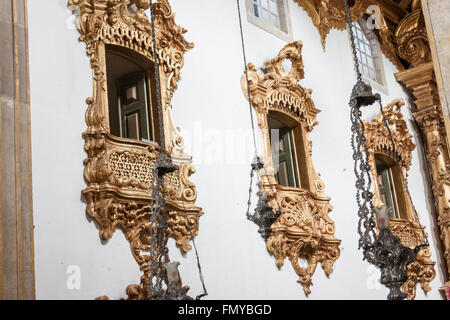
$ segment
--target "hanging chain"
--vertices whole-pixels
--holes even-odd
[[[155,75],[157,104],[160,136],[161,153],[155,164],[153,171],[154,181],[152,185],[153,189],[152,194],[152,211],[150,229],[150,258],[152,274],[150,279],[150,295],[160,296],[162,292],[162,281],[168,283],[167,276],[167,272],[163,272],[163,267],[164,263],[169,262],[167,243],[168,239],[168,214],[165,197],[164,174],[180,169],[173,165],[171,160],[166,153],[165,146],[164,126],[162,114],[161,92],[159,68],[157,47],[156,43],[155,20],[153,1],[150,0],[151,24],[152,30],[153,52]],[[197,264],[204,293],[196,297],[197,301],[208,294],[205,286],[198,252],[191,229],[188,227],[196,254]],[[183,289],[175,292],[178,298],[183,296],[187,297]],[[184,199],[182,199],[183,208],[188,224],[189,221],[185,206]]]
[[[359,220],[357,229],[360,236],[358,249],[363,248],[364,258],[373,263],[370,252],[376,239],[375,228],[374,210],[372,200],[372,193],[370,192],[372,180],[369,173],[370,167],[369,161],[369,156],[366,144],[366,139],[364,133],[365,128],[361,118],[362,113],[355,99],[351,103],[351,116],[352,130],[351,144],[353,151],[354,167],[354,171],[356,178],[355,187],[356,185],[356,197],[358,208],[358,214]],[[358,82],[362,81],[362,76],[360,72],[355,43],[355,39],[347,0],[343,0],[345,5],[348,30],[350,37],[353,57],[355,70]]]
[[[371,252],[374,242],[376,238],[374,212],[372,200],[371,185],[372,181],[369,172],[370,168],[368,152],[366,146],[366,139],[364,135],[364,125],[361,119],[361,110],[355,105],[353,105],[351,111],[352,133],[351,144],[353,151],[354,167],[354,171],[356,178],[355,187],[356,185],[356,197],[358,208],[358,232],[360,236],[358,249],[363,248],[364,258],[373,263]],[[361,150],[365,150],[364,154]]]
[[[270,226],[281,213],[281,207],[278,202],[277,194],[275,188],[268,177],[266,168],[265,168],[264,163],[257,154],[256,133],[253,115],[252,99],[248,74],[248,69],[242,21],[240,5],[240,1],[236,0],[238,13],[241,41],[242,51],[244,66],[244,71],[245,75],[250,116],[252,131],[254,150],[254,159],[251,165],[249,193],[246,216],[248,220],[250,220],[256,223],[260,226],[260,232],[265,239]],[[267,195],[262,192],[258,192],[259,199],[257,209],[254,214],[250,214],[252,191],[254,174],[263,168],[267,177],[270,189],[273,193],[273,197],[277,205],[275,212],[273,210],[270,206],[267,199]],[[263,229],[267,232],[263,235]],[[260,182],[258,177],[258,187]]]
[[[150,248],[150,265],[151,271],[149,287],[149,297],[154,299],[162,296],[162,285],[163,281],[167,283],[167,274],[163,268],[164,263],[169,262],[168,250],[167,246],[168,228],[167,222],[168,216],[165,199],[164,175],[158,175],[158,170],[156,163],[152,173],[154,178],[152,184],[152,208],[149,228]],[[154,10],[152,0],[150,0],[151,24],[152,29],[153,51],[154,64],[156,88],[157,105],[160,131],[161,155],[165,153],[165,146],[163,124],[162,119],[161,94],[159,68],[156,41],[154,21]]]
[[[250,89],[250,84],[248,74],[247,62],[245,44],[244,39],[242,22],[240,4],[239,0],[236,0],[238,11],[239,22],[241,39],[242,50],[244,63],[244,69],[246,80],[248,98],[251,123],[253,137],[254,151],[255,159],[257,156],[257,151],[256,136],[254,123],[252,105],[252,101]]]
[[[167,223],[168,215],[165,199],[164,177],[158,175],[156,166],[153,170],[152,196],[151,215],[149,228],[150,248],[150,268],[151,270],[149,288],[149,297],[154,299],[162,296],[162,287],[163,281],[167,283],[167,275],[162,266],[169,261],[167,244],[168,236],[168,227]]]
[[[355,42],[355,39],[353,31],[348,2],[348,0],[343,0],[345,5],[346,15],[347,21],[348,31],[350,35],[352,51],[353,54],[354,66],[358,81],[362,81],[362,77],[359,66],[359,62],[357,58],[357,54]]]
[[[182,200],[183,208],[187,224],[187,230],[190,230],[189,231],[193,245],[196,256],[197,266],[199,273],[199,277],[202,284],[203,293],[197,296],[195,300],[199,300],[204,297],[208,295],[208,293],[205,284],[202,270],[199,256],[195,241],[194,236],[192,233],[192,227],[188,226],[194,224],[190,224],[187,212],[185,207],[185,203],[182,195]],[[181,184],[180,189],[182,192],[181,188]]]

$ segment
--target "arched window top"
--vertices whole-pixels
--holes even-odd
[[[355,39],[355,48],[360,71],[364,80],[370,84],[376,89],[385,93],[387,93],[383,63],[382,58],[382,53],[379,42],[375,33],[370,28],[368,23],[364,18],[359,22],[353,22],[352,25],[353,32]]]

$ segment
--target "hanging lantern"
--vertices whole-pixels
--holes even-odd
[[[253,179],[254,173],[264,168],[264,162],[258,157],[256,157],[251,165],[252,168],[251,173],[251,179],[249,191],[249,197],[247,213],[247,219],[253,222],[260,227],[259,228],[258,232],[266,242],[272,231],[271,226],[281,214],[279,209],[275,211],[273,209],[269,203],[268,198],[268,193],[263,191],[258,191],[257,194],[258,198],[258,202],[253,215],[249,214],[251,203],[250,199],[252,194],[252,189]],[[260,182],[258,177],[258,186]]]
[[[359,217],[358,232],[360,236],[359,249],[363,249],[364,260],[378,267],[381,272],[380,282],[390,290],[388,300],[404,300],[407,295],[401,291],[401,286],[408,280],[407,266],[415,260],[421,248],[428,245],[428,240],[424,234],[425,243],[413,249],[407,247],[402,244],[399,238],[392,233],[389,227],[389,215],[387,207],[374,208],[372,200],[370,167],[363,122],[361,118],[362,113],[361,108],[372,105],[378,101],[383,117],[383,121],[388,130],[394,150],[394,156],[397,157],[393,138],[388,124],[383,114],[380,94],[373,94],[371,86],[363,82],[356,54],[355,42],[349,10],[348,0],[344,0],[347,19],[348,31],[350,35],[354,62],[357,75],[357,81],[353,88],[349,103],[351,110],[353,159],[355,160],[354,169],[356,177],[356,197]],[[376,236],[375,217],[380,231]]]

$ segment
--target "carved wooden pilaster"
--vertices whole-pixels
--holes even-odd
[[[432,189],[435,199],[435,204],[437,211],[437,222],[439,227],[442,244],[444,252],[444,258],[447,264],[447,275],[450,275],[450,169],[449,148],[446,139],[446,135],[443,116],[436,85],[433,66],[431,62],[417,66],[396,74],[397,80],[403,83],[413,93],[417,110],[413,115],[418,123],[425,141],[425,146],[432,184]]]

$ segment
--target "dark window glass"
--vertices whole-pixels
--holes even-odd
[[[107,72],[108,98],[110,129],[111,134],[125,138],[148,141],[154,140],[153,131],[152,113],[150,99],[150,93],[147,70],[121,55],[108,51],[106,52]]]

